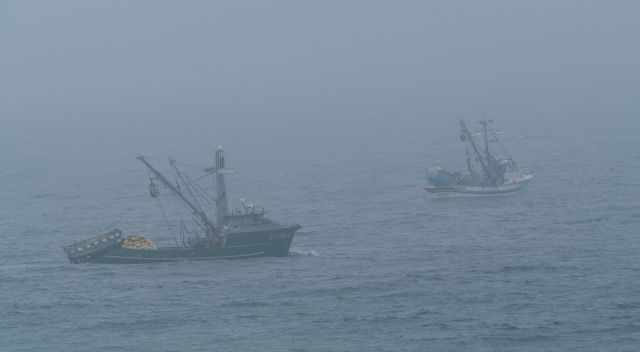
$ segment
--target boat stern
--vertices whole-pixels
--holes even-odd
[[[89,262],[93,259],[101,256],[106,252],[114,248],[119,248],[123,239],[122,231],[118,229],[115,229],[107,233],[84,240],[76,242],[64,247],[62,247],[70,262],[75,264],[78,263]]]

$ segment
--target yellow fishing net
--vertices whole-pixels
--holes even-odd
[[[157,249],[156,245],[152,241],[147,239],[142,236],[136,235],[132,236],[128,236],[121,244],[122,248],[133,249],[142,249],[153,250]]]

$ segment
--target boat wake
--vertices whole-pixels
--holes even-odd
[[[299,256],[318,257],[319,255],[318,251],[312,250],[292,249],[291,249],[289,253],[289,256]]]

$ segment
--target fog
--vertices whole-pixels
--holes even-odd
[[[638,4],[633,1],[443,1],[154,1],[4,1],[0,10],[2,48],[0,92],[1,144],[4,159],[53,160],[122,159],[140,153],[193,153],[212,150],[218,143],[229,146],[244,157],[270,153],[273,159],[309,159],[373,153],[389,150],[402,151],[429,148],[426,144],[449,140],[457,135],[454,119],[490,116],[520,134],[561,129],[579,131],[610,125],[615,131],[638,129],[640,62]]]
[[[72,351],[88,345],[94,351],[222,351],[579,351],[634,351],[640,344],[640,147],[640,1],[623,0],[281,0],[0,0],[0,243],[0,351]],[[471,130],[480,126],[472,120],[489,118],[503,134],[485,135],[495,159],[471,145],[467,160],[457,119],[465,117]],[[213,166],[217,145],[225,146],[224,167],[236,171],[222,182],[204,169]],[[240,216],[221,217],[225,197]],[[94,236],[119,228],[127,240]],[[161,177],[135,159],[140,153],[165,176]],[[176,158],[180,172],[170,167],[166,157]],[[103,265],[98,262],[146,263],[138,265]],[[506,147],[488,140],[497,135]]]

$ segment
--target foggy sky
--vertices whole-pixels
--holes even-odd
[[[269,1],[265,0],[171,1],[0,0],[0,38],[2,42],[0,95],[1,148],[36,157],[53,150],[66,154],[80,153],[78,146],[105,155],[118,148],[120,155],[148,151],[165,152],[184,142],[194,149],[217,144],[247,145],[260,151],[278,139],[281,152],[288,145],[302,150],[331,142],[354,140],[365,140],[363,147],[401,141],[404,133],[418,146],[421,130],[456,131],[450,120],[462,116],[474,119],[484,113],[510,124],[607,119],[633,121],[639,112],[640,50],[636,40],[640,35],[640,4],[635,1],[505,0],[469,1],[436,0],[432,1]]]

